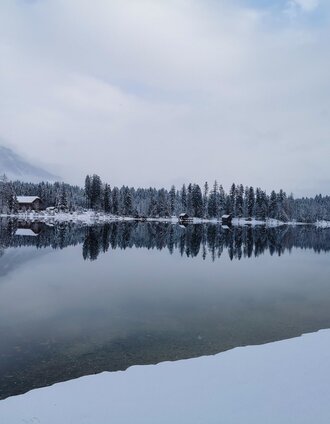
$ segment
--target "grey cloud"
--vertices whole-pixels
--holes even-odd
[[[0,4],[0,53],[3,59],[0,69],[0,117],[1,137],[28,158],[57,165],[52,170],[72,182],[81,183],[86,172],[96,172],[112,184],[149,185],[168,185],[190,180],[200,182],[217,179],[227,186],[233,181],[263,186],[267,189],[281,187],[304,195],[324,190],[324,182],[329,180],[327,159],[330,153],[329,135],[329,61],[327,41],[330,32],[324,24],[316,25],[297,18],[294,23],[283,20],[272,12],[227,2],[167,1],[114,1],[60,0],[39,1],[27,8],[6,0]]]

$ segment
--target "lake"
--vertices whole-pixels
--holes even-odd
[[[157,363],[214,354],[239,346],[259,344],[285,339],[330,327],[330,229],[319,229],[314,226],[248,227],[225,228],[215,224],[201,224],[182,226],[175,224],[140,222],[117,222],[89,227],[73,224],[52,225],[12,221],[2,219],[0,226],[0,399],[81,376],[106,371],[124,370],[133,365]]]

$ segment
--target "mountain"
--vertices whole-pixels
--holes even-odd
[[[6,174],[7,177],[12,180],[18,180],[30,182],[50,181],[50,182],[59,180],[59,177],[54,175],[49,172],[26,161],[10,149],[4,146],[0,146],[0,175]]]

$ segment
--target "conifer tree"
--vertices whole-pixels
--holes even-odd
[[[175,212],[175,208],[176,192],[175,187],[173,184],[169,193],[170,199],[170,215],[173,216]]]
[[[238,217],[242,217],[243,215],[243,209],[244,203],[243,205],[244,190],[243,185],[240,185],[236,187],[236,216]]]
[[[203,202],[203,217],[206,218],[208,214],[208,197],[209,187],[207,182],[206,181],[204,185]]]
[[[90,208],[91,206],[91,200],[92,196],[91,191],[91,178],[88,174],[85,179],[85,188],[86,204],[87,208]]]
[[[187,195],[187,210],[189,215],[193,215],[192,201],[192,186],[191,182],[188,186]]]
[[[218,216],[218,184],[216,180],[213,185],[213,187],[209,197],[208,208],[208,214],[210,218],[217,218]]]
[[[187,212],[187,192],[185,184],[183,184],[181,192],[181,211],[185,213]]]
[[[229,196],[229,209],[230,209],[228,213],[230,213],[234,215],[236,215],[236,187],[235,183],[233,183],[230,189]]]
[[[110,186],[107,184],[105,184],[104,188],[103,197],[104,195],[103,204],[104,212],[106,213],[110,213],[111,211],[111,206],[110,202],[111,194]]]
[[[272,218],[276,218],[277,216],[277,196],[275,191],[273,189],[270,195],[269,202],[269,217]]]
[[[200,218],[203,217],[203,202],[202,193],[199,185],[195,184],[192,188],[192,208],[193,216]]]
[[[254,210],[255,204],[255,195],[254,190],[252,186],[250,186],[248,194],[247,205],[247,209],[248,217],[251,218],[253,217]]]
[[[123,192],[123,215],[126,216],[131,216],[133,213],[133,205],[131,193],[129,187],[124,187]]]
[[[119,213],[119,201],[120,203],[119,196],[120,198],[119,189],[116,187],[114,187],[112,191],[111,200],[111,211],[113,215],[118,215]]]

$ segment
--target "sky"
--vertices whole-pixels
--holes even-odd
[[[262,187],[267,190],[282,188],[297,195],[329,194],[330,176],[329,162],[330,152],[330,86],[329,23],[330,1],[323,0],[101,0],[0,0],[0,144],[10,147],[33,163],[40,165],[71,183],[83,184],[86,173],[97,173],[111,185],[150,186],[180,186],[183,182],[211,183],[216,179],[227,188],[233,182]]]

